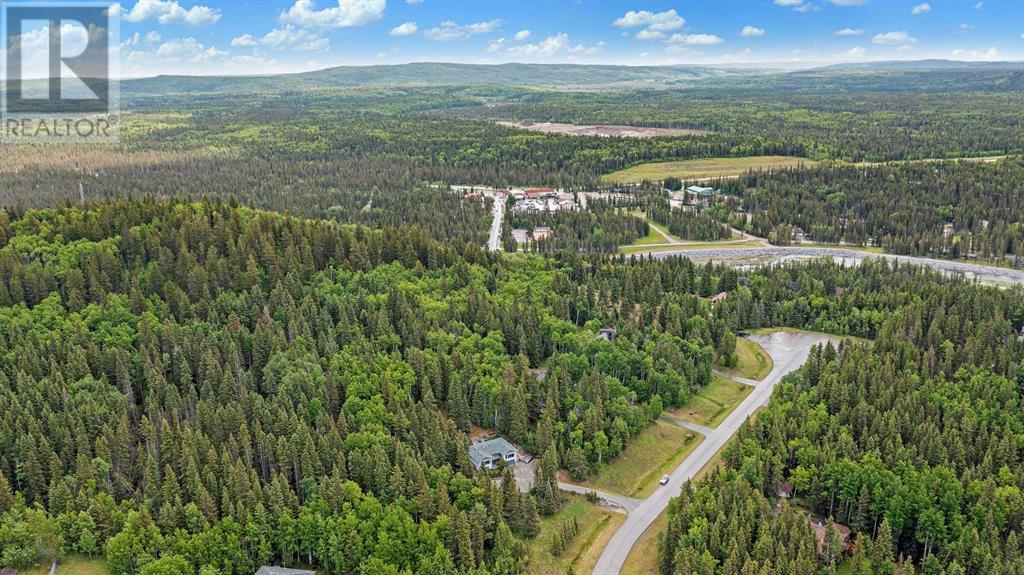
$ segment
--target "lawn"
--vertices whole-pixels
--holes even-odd
[[[662,422],[655,422],[629,443],[623,453],[610,463],[603,466],[598,473],[583,485],[604,491],[637,498],[645,498],[658,487],[658,479],[678,465],[703,440],[699,435],[677,426]]]
[[[528,554],[530,561],[528,572],[532,575],[563,575],[570,566],[579,574],[590,573],[608,540],[625,519],[623,515],[587,501],[583,496],[566,494],[568,502],[558,513],[542,519],[539,533],[534,539],[527,540]],[[551,552],[551,545],[554,535],[563,523],[573,518],[577,520],[579,531],[573,540],[560,555],[554,556]]]
[[[735,158],[715,158],[665,162],[648,163],[617,171],[603,176],[603,180],[618,183],[640,182],[645,180],[659,181],[669,177],[677,177],[687,180],[707,178],[739,176],[752,169],[783,168],[801,166],[814,166],[817,162],[804,158],[785,156],[754,156]]]
[[[56,575],[109,575],[110,573],[105,560],[98,556],[90,560],[86,557],[74,555],[66,558],[60,562],[56,571]],[[19,570],[19,575],[48,575],[51,561],[47,561],[42,565],[24,570]]]
[[[746,378],[759,381],[764,379],[770,372],[773,366],[772,358],[755,342],[738,337],[736,345],[736,353],[738,360],[737,366],[726,370],[727,375]]]
[[[669,412],[672,416],[681,419],[700,425],[713,428],[720,424],[751,392],[753,388],[745,384],[735,382],[720,376],[714,375],[711,383],[703,388],[685,406]]]
[[[649,247],[642,245],[633,245],[620,247],[620,252],[628,254],[635,254],[674,251],[695,251],[707,249],[736,248],[764,247],[763,244],[753,240],[739,241],[730,241],[690,242],[678,244]]]
[[[668,243],[669,239],[662,234],[658,229],[653,226],[649,226],[650,230],[648,235],[638,239],[631,244],[631,246],[644,246],[654,244],[661,244]]]

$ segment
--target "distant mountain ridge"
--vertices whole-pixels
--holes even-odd
[[[1024,62],[968,62],[936,59],[932,60],[851,63],[788,71],[766,68],[737,68],[694,65],[646,66],[560,64],[507,64],[489,65],[428,62],[392,65],[342,66],[301,73],[257,76],[162,76],[121,81],[123,95],[140,97],[170,95],[276,92],[368,86],[388,87],[497,85],[557,89],[773,89],[805,91],[842,90],[847,87],[857,91],[943,91],[943,85],[958,91],[983,90],[1016,90],[1022,83]]]

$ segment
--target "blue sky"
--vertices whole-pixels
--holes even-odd
[[[475,0],[124,0],[119,4],[122,76],[145,76],[159,73],[240,74],[298,71],[337,65],[389,64],[420,61],[450,61],[470,63],[555,62],[629,64],[731,64],[780,63],[796,66],[824,63],[894,59],[948,58],[966,60],[1024,60],[1024,0],[723,0],[719,1]]]

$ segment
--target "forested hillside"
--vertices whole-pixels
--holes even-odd
[[[1015,335],[1024,319],[1024,299],[1020,290],[1005,291],[965,284],[949,285],[911,269],[881,278],[872,270],[844,271],[822,283],[806,270],[792,268],[788,287],[781,277],[763,285],[762,293],[775,298],[798,285],[803,294],[790,311],[815,328],[874,337],[874,342],[819,349],[805,366],[776,391],[769,407],[743,428],[724,456],[725,468],[702,483],[687,486],[672,506],[660,549],[661,573],[810,573],[822,564],[829,573],[844,560],[842,540],[833,523],[845,524],[852,530],[853,554],[842,571],[860,574],[921,572],[929,574],[1012,574],[1024,572],[1024,423],[1021,419],[1024,384],[1024,345]],[[737,310],[740,322],[757,324],[765,317],[757,294],[749,306]],[[827,519],[824,541],[817,544],[805,510]],[[795,486],[796,504],[776,499],[776,492],[784,480]],[[844,291],[837,305],[824,303],[833,283]]]
[[[160,556],[209,573],[248,573],[273,559],[317,565],[328,573],[522,573],[527,563],[518,541],[536,532],[538,516],[559,508],[554,472],[563,465],[580,480],[621,451],[666,406],[679,405],[709,380],[715,351],[728,362],[735,339],[723,322],[706,318],[707,305],[682,285],[673,322],[662,327],[634,322],[631,295],[603,295],[623,302],[619,312],[580,308],[573,279],[586,260],[564,264],[542,259],[502,259],[471,244],[435,242],[421,228],[370,230],[259,212],[224,204],[126,200],[87,207],[4,213],[0,232],[0,562],[23,567],[56,553],[105,554],[113,573],[133,573]],[[508,477],[500,488],[469,464],[466,434],[472,425],[494,429],[542,458],[533,495],[520,495]],[[614,344],[594,337],[603,324],[622,328]],[[541,381],[529,368],[547,368]]]

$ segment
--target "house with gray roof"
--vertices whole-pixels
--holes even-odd
[[[515,446],[503,438],[498,438],[492,439],[475,443],[469,447],[469,456],[475,468],[480,469],[493,469],[497,467],[502,460],[509,465],[515,465],[518,460],[518,450]]]

